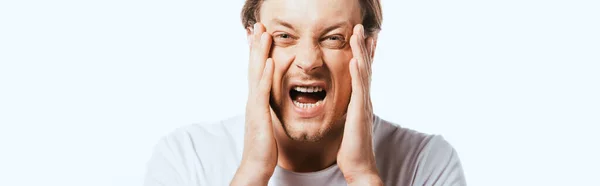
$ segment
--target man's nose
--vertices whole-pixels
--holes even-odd
[[[302,70],[306,73],[309,73],[318,69],[323,66],[323,63],[321,51],[319,46],[310,42],[305,42],[296,47],[296,56],[294,61],[294,65],[298,68]]]

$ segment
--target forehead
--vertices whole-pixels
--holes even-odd
[[[358,0],[265,0],[261,6],[260,11],[260,22],[269,22],[275,20],[282,20],[295,26],[309,28],[323,26],[328,26],[332,24],[336,24],[342,22],[347,22],[352,25],[357,24],[361,22],[361,10]]]

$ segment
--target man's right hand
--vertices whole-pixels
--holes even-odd
[[[248,79],[249,89],[249,93],[246,106],[245,123],[244,148],[241,163],[230,185],[267,185],[268,181],[272,175],[277,164],[277,145],[274,137],[271,116],[271,111],[269,102],[271,89],[274,73],[274,64],[272,59],[268,58],[271,46],[272,39],[262,24],[256,22],[249,38],[250,50]]]

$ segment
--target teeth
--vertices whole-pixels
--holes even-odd
[[[323,100],[320,100],[315,103],[301,103],[297,101],[293,101],[293,102],[296,106],[301,108],[308,109],[313,107],[318,106],[322,104]]]
[[[320,100],[316,102],[315,105],[316,106],[318,106],[322,104],[323,102],[323,100]]]
[[[295,89],[294,90],[298,91],[299,92],[311,93],[316,92],[320,92],[324,90],[320,87],[303,87],[297,86],[293,88]]]

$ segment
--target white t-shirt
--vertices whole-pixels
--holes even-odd
[[[241,161],[243,148],[244,128],[245,123],[243,115],[211,124],[196,124],[181,128],[165,137],[156,145],[154,153],[148,163],[144,186],[214,186],[229,185]],[[452,146],[439,135],[428,135],[404,128],[390,122],[383,120],[376,116],[373,128],[373,140],[377,166],[381,178],[385,185],[416,186],[429,185],[442,186],[462,186],[466,185],[462,167],[456,152]],[[277,166],[269,182],[270,186],[341,185],[347,185],[339,167],[335,164],[325,169],[317,172],[303,173],[292,172]]]

